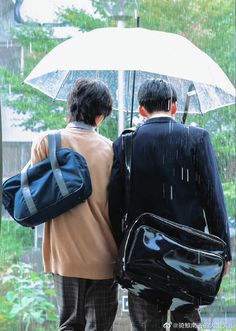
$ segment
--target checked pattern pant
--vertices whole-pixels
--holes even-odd
[[[118,305],[117,294],[117,284],[113,279],[103,280],[93,280],[70,277],[66,277],[54,274],[54,283],[57,296],[57,302],[59,313],[59,331],[112,331],[112,325],[114,321]]]
[[[167,314],[160,311],[158,311],[158,307],[146,301],[129,292],[128,297],[130,318],[133,326],[132,331],[164,331],[168,329],[166,324],[167,318]],[[167,330],[173,331],[201,331],[201,320],[200,315],[198,309],[190,308],[192,309],[186,308],[181,309],[177,310],[171,312],[171,321],[170,328]]]

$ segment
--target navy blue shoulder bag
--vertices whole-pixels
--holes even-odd
[[[29,227],[33,227],[38,225],[58,216],[72,208],[78,204],[83,202],[91,195],[92,189],[90,176],[87,164],[85,158],[79,153],[67,148],[61,148],[61,137],[59,131],[57,134],[48,134],[49,157],[30,168],[28,163],[20,173],[10,178],[3,183],[3,205],[16,222],[23,226]]]

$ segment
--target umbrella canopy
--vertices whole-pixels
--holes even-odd
[[[103,28],[90,31],[61,43],[44,57],[25,80],[26,83],[55,99],[66,100],[69,91],[76,80],[83,77],[101,79],[109,86],[115,101],[115,109],[117,105],[118,71],[124,71],[124,108],[129,110],[132,85],[132,73],[136,70],[136,92],[141,83],[148,78],[162,78],[173,84],[177,92],[178,97],[179,111],[183,111],[186,103],[186,96],[189,90],[197,91],[190,100],[189,113],[202,113],[235,103],[235,88],[222,70],[207,54],[203,52],[187,39],[179,35],[175,34],[138,28]]]

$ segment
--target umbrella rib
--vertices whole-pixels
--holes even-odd
[[[196,95],[197,95],[196,89],[194,83],[192,82],[189,86],[188,91],[186,95],[186,99],[185,103],[184,112],[182,118],[182,122],[180,123],[185,124],[186,120],[189,110],[190,104],[190,100],[191,96]],[[200,104],[199,105],[200,107]]]
[[[60,90],[63,86],[70,72],[70,70],[68,70],[67,73],[64,78],[61,84],[60,83],[60,87],[57,92],[54,98],[52,99],[55,100],[56,100]]]
[[[197,99],[197,100],[199,107],[201,115],[203,115],[202,109],[201,108],[201,104],[199,100],[198,93],[196,88],[194,82],[192,82],[196,93]]]

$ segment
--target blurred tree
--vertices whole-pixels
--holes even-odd
[[[83,10],[77,10],[73,7],[65,10],[61,11],[58,12],[58,17],[62,22],[63,24],[72,26],[77,27],[78,27],[80,31],[89,31],[97,28],[101,28],[107,26],[106,22],[102,19],[95,18],[91,15],[87,13]]]
[[[122,20],[126,20],[134,16],[136,10],[137,11],[138,9],[140,4],[140,0],[91,0],[92,4],[97,10],[97,11],[101,16],[107,20],[112,19],[116,21]]]
[[[141,18],[141,27],[175,33],[185,36],[209,55],[222,67],[231,80],[235,79],[234,74],[235,70],[234,63],[234,35],[235,25],[234,0],[215,0],[142,0],[139,9],[139,14]]]
[[[30,23],[25,24],[19,24],[11,29],[11,36],[18,43],[24,47],[24,71],[22,75],[18,72],[0,67],[0,74],[3,87],[3,91],[4,103],[10,105],[16,112],[26,114],[27,115],[22,125],[25,129],[29,129],[37,131],[43,131],[49,129],[57,129],[65,126],[67,118],[66,103],[53,100],[45,95],[27,85],[22,84],[23,78],[27,76],[39,61],[54,47],[63,40],[55,39],[53,32],[53,27],[49,25],[41,25]],[[63,12],[58,12],[58,17],[62,25],[71,25],[81,27],[81,31],[87,31],[106,25],[102,20],[96,19],[82,11],[78,11],[74,9],[68,9]],[[116,138],[116,128],[113,121],[105,121],[100,129],[101,133],[112,139]],[[9,85],[11,90],[9,94]]]
[[[66,115],[62,103],[58,102],[54,102],[46,96],[41,93],[22,83],[23,81],[23,77],[27,76],[33,68],[45,54],[51,50],[59,41],[53,38],[51,29],[47,27],[42,27],[35,24],[29,24],[25,25],[18,25],[11,31],[12,39],[24,47],[24,72],[22,73],[0,68],[0,72],[4,83],[3,94],[4,103],[8,104],[17,112],[27,114],[25,121],[22,125],[27,129],[38,131],[50,128],[60,128],[64,121]],[[11,87],[11,91],[9,94],[9,84]]]

